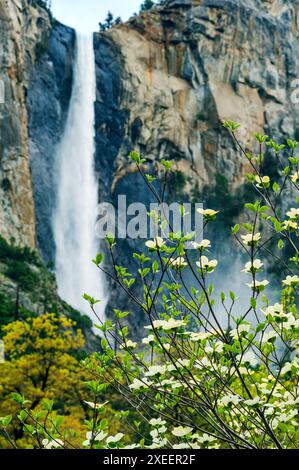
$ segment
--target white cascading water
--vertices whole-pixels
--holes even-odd
[[[97,309],[99,315],[104,319],[105,301],[105,288],[103,276],[99,270],[92,262],[99,249],[99,243],[95,235],[96,213],[98,198],[98,187],[94,170],[94,155],[95,151],[94,134],[95,115],[94,110],[94,104],[96,95],[95,62],[92,34],[88,36],[77,33],[77,49],[72,93],[65,130],[57,150],[56,158],[57,170],[57,204],[53,220],[54,237],[56,245],[56,276],[59,295],[72,306],[80,311],[89,315],[96,324],[96,319],[92,317],[88,303],[81,296],[86,293],[102,301]]]

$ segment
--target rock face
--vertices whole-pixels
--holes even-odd
[[[216,173],[223,173],[233,187],[238,186],[247,166],[236,153],[230,137],[222,127],[223,120],[230,119],[243,123],[242,137],[249,145],[253,132],[265,132],[277,135],[294,135],[299,127],[299,108],[292,103],[293,81],[299,75],[299,54],[297,50],[298,2],[284,1],[192,0],[173,0],[166,3],[165,7],[156,8],[131,19],[128,23],[115,27],[107,33],[99,34],[96,43],[97,60],[100,64],[102,50],[108,42],[110,49],[117,51],[111,61],[122,64],[121,85],[115,82],[113,65],[108,66],[101,77],[111,88],[112,93],[107,89],[100,95],[97,105],[100,125],[97,129],[98,154],[104,166],[107,159],[114,162],[114,186],[125,173],[126,159],[129,149],[137,148],[149,159],[171,158],[177,160],[177,167],[201,187],[213,183]],[[100,116],[103,106],[108,107],[108,117]],[[100,88],[106,86],[98,82]],[[111,119],[113,109],[115,118]]]
[[[222,126],[223,119],[232,119],[242,123],[241,138],[250,149],[254,132],[267,133],[281,141],[288,135],[299,138],[299,94],[295,91],[299,84],[299,55],[298,40],[299,2],[291,0],[169,0],[163,5],[136,16],[104,33],[96,33],[94,40],[97,82],[96,119],[96,170],[99,180],[99,199],[116,203],[118,194],[126,194],[129,202],[150,202],[148,191],[126,158],[130,150],[137,149],[153,164],[163,158],[174,160],[178,178],[173,183],[174,189],[183,193],[185,199],[195,192],[198,196],[214,192],[215,182],[226,184],[231,195],[236,194],[248,166],[238,152],[229,134]],[[1,123],[0,156],[0,233],[34,247],[36,240],[45,260],[54,260],[54,247],[51,224],[56,188],[54,158],[55,148],[63,130],[72,87],[72,67],[75,43],[74,31],[52,20],[47,12],[39,7],[32,7],[29,0],[0,0],[0,15],[1,79],[5,81],[6,101],[0,108]],[[119,258],[130,266],[131,260],[129,254],[131,248],[138,249],[138,244],[123,240],[120,245]],[[124,297],[113,294],[123,308]],[[34,232],[37,220],[37,238]]]
[[[4,85],[4,104],[0,104],[0,233],[8,239],[13,238],[19,243],[35,247],[35,219],[31,177],[29,166],[28,139],[28,116],[26,104],[26,98],[28,87],[29,71],[35,59],[35,45],[43,35],[44,28],[48,23],[48,16],[44,10],[39,10],[29,6],[28,1],[14,0],[0,0],[0,79]]]
[[[227,184],[231,194],[236,194],[249,167],[238,152],[229,134],[222,126],[224,119],[230,119],[242,123],[241,138],[251,151],[255,132],[267,133],[281,140],[290,135],[298,138],[299,120],[299,108],[293,103],[295,90],[293,80],[299,77],[298,26],[299,2],[288,1],[188,0],[171,0],[162,7],[157,7],[103,33],[98,33],[95,38],[95,47],[97,72],[96,133],[97,152],[96,165],[101,185],[100,198],[111,201],[116,205],[118,194],[126,194],[129,202],[149,202],[150,198],[147,189],[129,163],[127,157],[130,150],[138,149],[150,163],[164,158],[175,160],[177,173],[183,176],[182,192],[186,195],[185,200],[196,190],[198,196],[215,192],[215,184]],[[138,242],[119,240],[119,260],[130,269],[135,269],[129,254],[141,246]],[[125,297],[111,288],[114,307],[127,308]],[[227,201],[219,199],[217,208],[222,209]],[[135,323],[143,323],[140,317]]]
[[[75,48],[75,31],[55,21],[52,28],[48,30],[44,42],[40,47],[40,52],[30,74],[30,85],[28,91],[27,103],[29,118],[29,143],[30,165],[32,174],[33,192],[36,210],[37,234],[38,247],[41,249],[44,260],[53,262],[55,249],[52,230],[52,215],[57,191],[55,173],[55,151],[64,129],[72,87],[73,60]]]
[[[17,243],[41,248],[44,258],[48,261],[52,259],[54,247],[51,229],[51,218],[55,195],[54,162],[55,146],[59,140],[63,129],[72,87],[72,69],[75,37],[74,30],[52,21],[48,12],[29,0],[0,0],[0,80],[4,83],[5,99],[0,108],[0,234],[7,239],[13,238]]]

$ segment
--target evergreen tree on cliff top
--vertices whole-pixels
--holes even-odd
[[[155,3],[151,0],[145,0],[141,5],[140,9],[141,13],[142,11],[146,11],[152,9],[154,7]]]

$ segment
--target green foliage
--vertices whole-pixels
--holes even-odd
[[[5,282],[0,283],[0,327],[18,318],[26,319],[31,317],[35,317],[38,313],[49,311],[56,313],[63,311],[67,313],[69,317],[76,321],[77,327],[85,331],[89,331],[92,326],[91,320],[85,315],[83,315],[64,302],[60,300],[56,292],[56,285],[54,275],[44,265],[38,254],[34,251],[27,247],[22,247],[18,246],[14,243],[9,243],[0,236],[0,274]],[[29,303],[33,305],[31,310],[24,306],[24,302],[26,306]],[[0,328],[0,337],[3,333]],[[27,301],[23,302],[25,297]]]
[[[34,7],[39,6],[48,10],[52,9],[51,8],[51,0],[29,0],[29,4],[30,4]]]
[[[0,292],[0,338],[3,335],[1,327],[11,322],[15,315],[16,307],[16,301],[15,301],[9,296],[2,292]]]
[[[12,241],[11,245],[2,237],[0,236],[0,261],[5,263],[11,260],[23,262],[32,264],[36,266],[40,266],[41,262],[36,252],[27,247],[22,247],[18,246]]]
[[[38,61],[43,55],[47,53],[49,49],[49,39],[46,35],[41,41],[36,43],[35,50],[35,54]]]
[[[230,120],[226,120],[223,124],[223,127],[227,128],[228,130],[233,132],[237,130],[240,126],[241,125],[235,122]]]
[[[37,8],[39,7],[42,8],[47,11],[50,20],[52,25],[53,25],[55,20],[52,14],[52,0],[28,0],[28,2],[32,7]]]
[[[118,17],[114,19],[114,15],[110,12],[112,11],[108,11],[106,18],[104,23],[99,22],[99,28],[101,32],[105,32],[112,28],[114,25],[118,25],[121,24],[122,21],[120,17]]]
[[[72,319],[75,323],[75,327],[84,331],[88,330],[87,331],[92,329],[92,322],[90,318],[86,315],[81,314],[81,313],[67,305],[66,308],[68,312],[68,317]]]
[[[172,199],[183,195],[187,182],[187,178],[185,174],[181,171],[177,170],[173,170],[169,175],[168,180],[168,192],[170,199]]]
[[[12,260],[5,271],[5,275],[18,284],[22,290],[29,291],[29,292],[34,289],[39,280],[39,273],[35,271],[25,263],[16,260]]]
[[[146,0],[141,4],[140,9],[141,12],[151,10],[155,5],[155,3],[151,0]]]
[[[10,181],[9,178],[5,177],[4,179],[3,177],[2,183],[2,187],[5,192],[7,192],[11,190],[12,186]]]

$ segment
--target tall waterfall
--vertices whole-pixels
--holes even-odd
[[[94,155],[95,151],[94,136],[94,126],[95,122],[94,107],[96,90],[95,69],[95,62],[93,46],[93,35],[85,36],[77,32],[76,60],[74,70],[73,88],[65,130],[56,154],[57,174],[57,204],[53,219],[53,227],[56,246],[56,275],[59,295],[73,307],[91,316],[91,312],[87,303],[82,297],[85,292],[97,299],[102,299],[99,313],[103,318],[105,306],[105,290],[103,277],[92,261],[99,249],[95,234],[96,212],[98,197],[98,188],[94,170]]]

